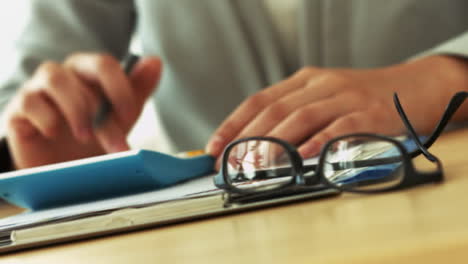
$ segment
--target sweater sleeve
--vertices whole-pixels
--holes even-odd
[[[432,55],[448,55],[455,56],[463,58],[468,58],[468,31],[440,44],[432,48],[414,56],[415,59]]]

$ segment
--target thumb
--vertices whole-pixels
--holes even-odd
[[[134,92],[137,105],[142,107],[147,99],[155,90],[156,86],[160,79],[162,71],[162,63],[160,59],[156,57],[147,57],[140,60],[134,68],[130,76],[131,83],[134,88]]]

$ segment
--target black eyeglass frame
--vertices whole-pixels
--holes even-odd
[[[427,172],[423,172],[417,171],[412,162],[412,158],[403,144],[399,141],[393,138],[383,135],[367,133],[355,133],[337,137],[327,142],[323,147],[320,153],[319,160],[316,165],[303,165],[303,159],[297,151],[295,147],[283,140],[277,138],[267,137],[250,137],[237,140],[229,144],[225,149],[222,160],[222,166],[219,174],[215,176],[215,185],[219,188],[223,189],[230,193],[241,194],[247,194],[260,193],[256,190],[238,188],[234,186],[228,172],[226,165],[228,161],[230,151],[237,145],[247,141],[268,141],[280,145],[286,150],[291,162],[292,167],[287,170],[292,176],[291,180],[277,189],[270,190],[274,192],[279,189],[289,188],[292,186],[314,186],[319,184],[342,191],[358,193],[377,193],[390,191],[407,188],[417,185],[432,182],[441,182],[443,179],[442,165],[438,158],[434,157],[437,168],[435,171]],[[323,173],[327,151],[335,142],[354,137],[372,138],[381,141],[386,141],[397,147],[401,154],[401,158],[397,157],[365,160],[360,161],[355,167],[367,167],[380,164],[381,165],[401,161],[404,170],[403,179],[396,185],[377,190],[358,190],[335,184],[328,180]],[[314,171],[315,175],[304,177],[306,172]],[[264,193],[270,191],[260,191]],[[353,162],[355,166],[357,162]]]

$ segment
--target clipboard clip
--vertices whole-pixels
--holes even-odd
[[[339,194],[340,192],[335,189],[333,189],[322,184],[310,186],[298,185],[290,186],[289,188],[285,188],[277,189],[266,192],[253,193],[247,194],[231,193],[227,191],[223,192],[222,197],[224,202],[223,207],[227,208],[235,206],[241,206],[250,204],[263,203],[268,203],[275,204],[282,201],[286,202],[289,201],[295,201],[301,199],[305,199],[314,197],[318,197],[317,194],[320,193],[329,194],[334,193]],[[330,192],[323,192],[327,190]]]

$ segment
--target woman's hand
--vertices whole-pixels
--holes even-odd
[[[300,154],[304,157],[310,157],[319,153],[322,145],[332,138],[349,133],[366,132],[396,135],[404,133],[404,126],[396,110],[392,99],[393,93],[397,92],[404,108],[415,128],[422,134],[432,131],[451,97],[456,91],[468,89],[468,64],[463,60],[448,56],[431,56],[422,59],[386,68],[357,70],[349,69],[325,69],[313,67],[304,68],[289,78],[255,94],[242,103],[222,124],[216,131],[207,145],[207,152],[216,157],[220,155],[224,147],[232,140],[252,136],[270,136],[280,138],[298,146]],[[468,106],[457,115],[468,119]]]
[[[108,153],[122,151],[128,149],[126,138],[129,131],[137,119],[147,98],[153,91],[161,73],[161,61],[156,58],[144,58],[136,65],[129,77],[125,74],[119,62],[112,56],[101,54],[78,53],[67,58],[64,63],[46,62],[40,65],[30,80],[24,83],[20,90],[7,107],[6,113],[7,123],[7,139],[14,163],[16,169],[31,167]],[[113,110],[108,120],[97,129],[93,129],[92,121],[100,105],[102,96],[107,97],[112,104]]]

